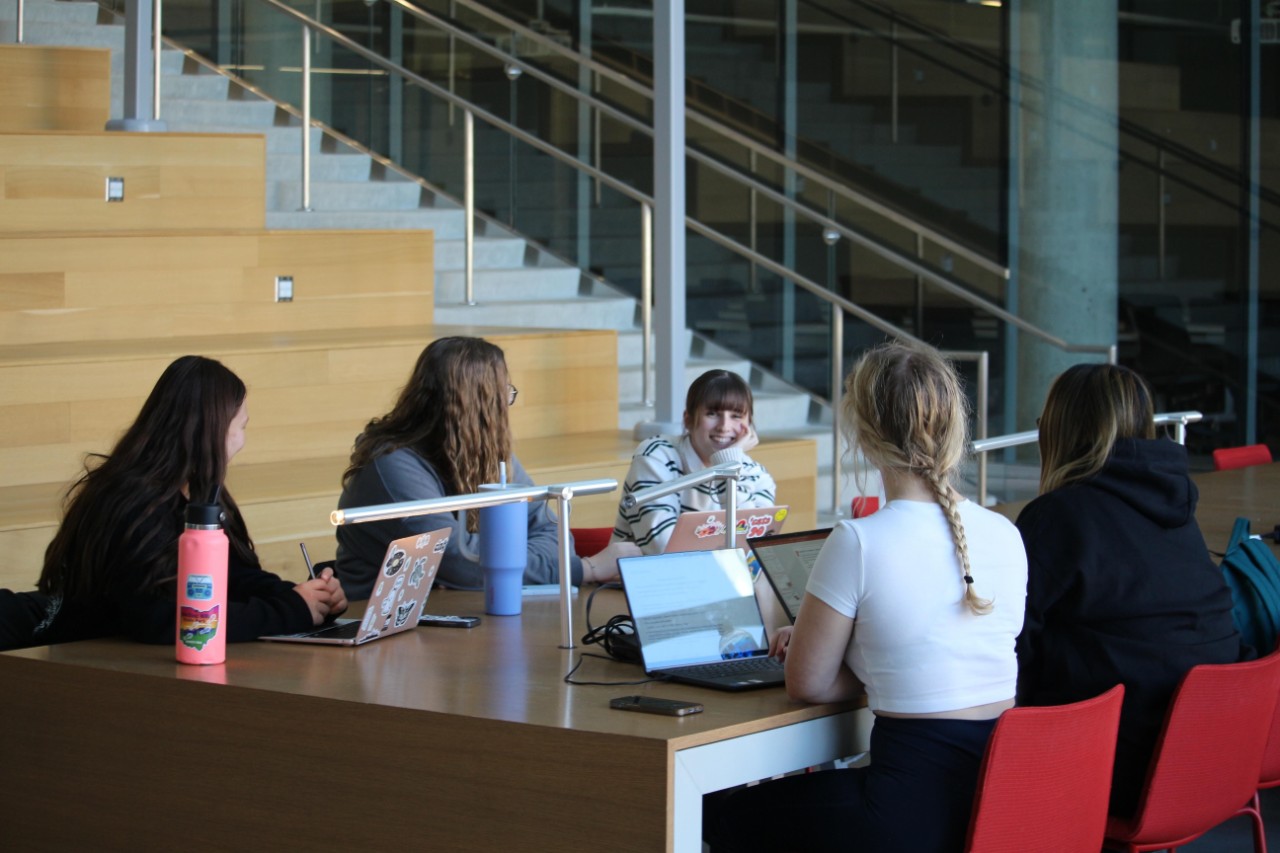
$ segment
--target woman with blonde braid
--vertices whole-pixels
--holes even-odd
[[[1018,532],[1007,520],[964,499],[952,486],[966,447],[967,406],[956,372],[935,350],[888,343],[865,354],[846,380],[842,419],[847,441],[881,471],[888,501],[878,513],[837,524],[818,557],[794,629],[775,638],[773,652],[785,659],[787,691],[793,699],[810,702],[850,701],[864,692],[875,716],[868,767],[797,775],[747,788],[706,804],[705,832],[714,852],[783,850],[950,851],[963,847],[977,774],[987,740],[998,716],[1014,704],[1017,670],[1014,643],[1022,624],[1026,585],[1026,558]]]

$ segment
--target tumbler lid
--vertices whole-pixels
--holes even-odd
[[[191,527],[216,528],[221,526],[222,516],[222,508],[217,504],[207,504],[189,503],[185,510],[185,520],[186,526]]]

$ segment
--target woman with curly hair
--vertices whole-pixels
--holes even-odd
[[[499,482],[500,463],[506,463],[509,484],[534,485],[513,453],[508,411],[516,398],[501,348],[482,339],[458,336],[437,339],[424,349],[391,412],[370,422],[356,440],[338,506],[343,509],[474,493],[481,484]],[[450,513],[341,526],[337,530],[337,571],[353,598],[368,598],[388,541],[448,526],[452,530],[436,581],[455,588],[482,588],[483,578],[479,563],[478,510],[462,514]],[[557,529],[546,508],[546,502],[528,502],[528,559],[523,581],[532,584],[557,582],[559,574]],[[616,558],[638,552],[626,546],[612,545],[592,557],[570,558],[573,583],[609,580],[617,576]]]

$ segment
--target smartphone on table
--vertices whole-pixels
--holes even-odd
[[[617,697],[610,700],[610,707],[616,709],[671,716],[683,716],[701,712],[705,709],[701,703],[667,699],[638,695]]]

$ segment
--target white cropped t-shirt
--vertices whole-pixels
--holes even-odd
[[[816,560],[807,591],[856,623],[844,660],[865,686],[870,709],[912,714],[944,712],[1010,699],[1015,695],[1017,669],[1014,643],[1023,623],[1028,565],[1021,537],[1010,521],[967,500],[957,504],[966,535],[972,575],[979,595],[995,602],[991,613],[977,616],[963,602],[965,583],[942,507],[932,502],[893,500],[872,516],[838,523]]]

